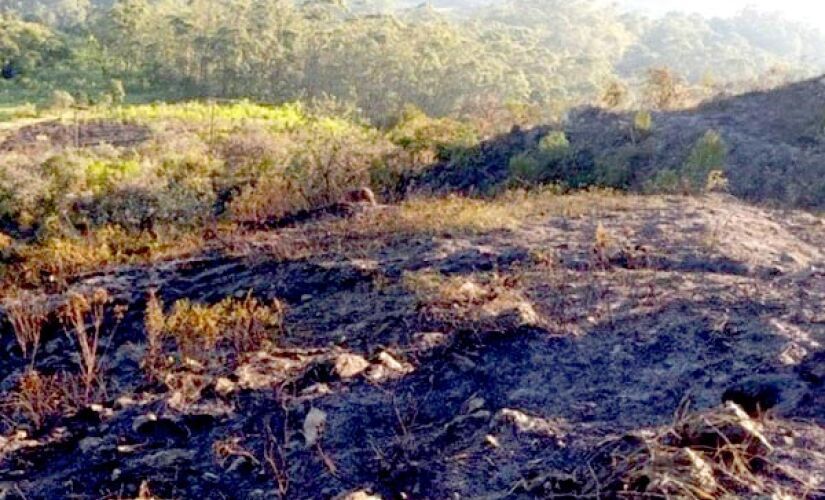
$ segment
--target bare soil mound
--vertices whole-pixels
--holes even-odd
[[[0,143],[0,152],[25,151],[47,147],[88,147],[106,144],[123,147],[139,144],[151,138],[151,131],[143,125],[98,120],[92,121],[82,121],[75,123],[65,121],[55,120],[25,126],[13,132]]]
[[[569,214],[539,210],[511,230],[392,235],[363,244],[354,240],[307,258],[277,258],[266,250],[281,247],[286,236],[301,231],[328,232],[324,222],[248,235],[240,255],[208,254],[194,260],[107,271],[75,282],[75,293],[103,287],[128,310],[108,341],[105,375],[108,397],[100,404],[61,416],[39,429],[4,420],[0,449],[0,494],[8,498],[134,498],[142,488],[162,498],[333,498],[356,490],[388,498],[602,498],[707,495],[757,498],[783,493],[795,498],[825,498],[825,375],[820,367],[825,353],[825,220],[802,213],[751,209],[727,198],[624,198],[612,204]],[[147,349],[144,313],[148,289],[155,287],[167,307],[179,298],[207,304],[252,293],[263,302],[276,298],[288,305],[284,330],[276,345],[250,353],[218,378],[192,367],[187,383],[166,387],[148,382],[140,365]],[[76,367],[76,347],[63,328],[53,324],[36,365],[45,374]],[[7,324],[0,339],[0,390],[12,394],[26,368]],[[358,216],[365,227],[382,227],[394,213],[379,209]],[[771,234],[748,235],[750,246],[736,238],[741,226]]]

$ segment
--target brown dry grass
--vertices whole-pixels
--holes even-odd
[[[694,413],[683,412],[676,417],[672,426],[661,430],[653,436],[639,436],[641,446],[630,452],[611,453],[613,465],[610,477],[602,480],[607,484],[616,483],[624,485],[622,496],[632,498],[684,498],[704,500],[749,497],[772,498],[807,498],[812,489],[805,479],[795,476],[771,458],[774,448],[767,436],[766,429],[773,422],[751,418],[737,405],[730,403],[725,407]]]
[[[42,241],[19,246],[16,250],[15,263],[0,267],[0,281],[8,289],[27,287],[56,286],[61,289],[66,287],[71,278],[90,272],[97,272],[113,266],[150,263],[195,254],[208,246],[202,231],[161,228],[152,233],[146,232],[139,233],[125,230],[116,226],[107,226],[83,236],[52,237]]]
[[[88,403],[94,395],[95,389],[99,389],[102,384],[100,378],[101,366],[105,353],[100,352],[101,343],[106,311],[112,299],[105,289],[98,289],[89,297],[79,294],[71,294],[61,313],[61,317],[68,329],[72,331],[78,346],[79,358],[79,365],[83,387],[83,394],[82,401]],[[116,307],[115,315],[118,322],[122,316],[123,311]],[[110,336],[115,334],[111,331]]]
[[[34,363],[40,343],[43,324],[47,319],[49,311],[44,297],[25,291],[19,291],[5,301],[5,312],[12,326],[19,346],[25,358],[31,349],[31,363]]]
[[[67,398],[64,389],[64,381],[59,375],[45,376],[34,370],[29,370],[21,377],[17,389],[6,398],[3,405],[5,409],[4,413],[6,418],[13,422],[16,416],[21,417],[32,424],[35,429],[41,428],[48,419],[62,415],[66,409]]]

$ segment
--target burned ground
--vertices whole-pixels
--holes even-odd
[[[45,148],[90,147],[106,144],[122,147],[137,145],[146,141],[151,137],[151,131],[146,127],[141,125],[100,120],[87,120],[75,121],[69,119],[61,120],[45,121],[24,126],[8,134],[0,144],[0,152],[30,152]]]
[[[7,498],[135,498],[143,481],[161,498],[328,498],[362,489],[389,498],[448,498],[614,497],[628,484],[615,481],[623,448],[631,456],[656,430],[669,427],[689,403],[690,414],[718,411],[726,391],[773,391],[775,407],[757,418],[773,448],[768,458],[792,478],[803,478],[805,486],[783,477],[789,492],[807,490],[807,498],[825,498],[823,433],[825,400],[821,362],[825,329],[825,220],[802,212],[775,212],[746,206],[728,198],[620,198],[608,204],[574,194],[569,203],[595,203],[592,208],[562,213],[538,208],[515,227],[470,232],[441,231],[339,243],[311,256],[290,258],[274,251],[288,232],[325,231],[326,219],[305,226],[247,233],[232,251],[219,249],[191,259],[103,271],[73,282],[72,291],[104,288],[129,310],[115,331],[104,363],[107,394],[104,403],[58,418],[41,429],[6,423],[0,446],[0,491]],[[228,375],[207,380],[192,400],[178,390],[147,382],[140,365],[145,348],[144,310],[148,291],[154,287],[167,306],[182,298],[209,304],[251,292],[262,301],[278,298],[288,305],[284,332],[273,347],[250,354]],[[72,340],[60,324],[52,324],[35,366],[45,374],[74,367]],[[7,324],[3,336],[3,391],[12,390],[26,367]],[[354,218],[352,224],[379,228],[394,214],[379,208]],[[308,446],[307,416],[319,409],[327,418],[318,442]]]
[[[509,133],[491,138],[423,172],[410,184],[437,192],[490,193],[506,188],[512,181],[508,167],[511,160],[540,147],[541,139],[552,131],[564,132],[569,143],[569,152],[545,167],[544,180],[576,188],[595,184],[633,190],[658,189],[662,186],[648,186],[662,170],[679,171],[688,161],[694,146],[709,130],[718,133],[726,147],[725,163],[713,167],[725,170],[731,193],[742,199],[758,203],[823,209],[825,198],[823,168],[825,151],[825,80],[817,78],[765,91],[732,96],[720,96],[692,108],[669,111],[652,111],[650,130],[635,131],[635,113],[591,107],[575,109],[559,124],[528,129],[515,128]]]

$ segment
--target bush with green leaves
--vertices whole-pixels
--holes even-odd
[[[108,95],[111,96],[112,104],[119,105],[123,104],[125,100],[126,96],[126,91],[124,85],[122,81],[118,79],[113,79],[110,83],[109,88]]]
[[[709,176],[712,171],[720,171],[724,172],[727,155],[727,146],[719,133],[713,130],[708,130],[694,145],[683,167],[681,172],[691,192],[697,193],[702,192],[706,189]]]
[[[679,194],[684,192],[684,179],[676,170],[670,169],[664,169],[656,172],[654,176],[646,181],[643,186],[643,192],[650,194]]]
[[[432,118],[428,116],[421,110],[409,104],[400,115],[399,120],[387,135],[390,140],[399,146],[410,155],[410,161],[414,165],[435,160],[449,161],[477,143],[478,139],[477,133],[470,124],[447,118]]]
[[[571,155],[571,146],[568,139],[563,131],[552,131],[543,137],[534,150],[512,157],[509,163],[509,176],[511,184],[523,186],[541,184],[551,182],[567,181],[565,174],[565,164]]]
[[[640,110],[635,113],[632,126],[633,136],[638,139],[644,138],[650,135],[653,129],[653,118],[652,113],[646,110]]]
[[[75,100],[73,96],[68,92],[64,90],[56,90],[52,92],[52,93],[49,105],[49,109],[60,111],[68,109],[75,105]]]
[[[298,205],[309,208],[321,206],[339,201],[346,190],[370,185],[370,169],[381,162],[392,148],[392,144],[374,131],[356,126],[334,127],[319,124],[302,129],[293,138],[296,145],[291,161],[284,174],[290,189],[299,200]]]

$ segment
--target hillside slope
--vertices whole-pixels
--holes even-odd
[[[782,203],[810,207],[825,207],[825,77],[792,84],[773,90],[722,98],[685,111],[653,113],[653,128],[649,135],[636,142],[631,131],[634,116],[628,114],[614,114],[592,109],[580,110],[572,115],[566,130],[573,144],[597,158],[629,162],[635,180],[649,179],[655,172],[664,168],[679,169],[685,164],[693,147],[702,135],[711,130],[718,132],[727,146],[728,152],[725,168],[733,194],[752,201]]]
[[[370,492],[385,498],[453,498],[616,497],[627,487],[640,493],[681,495],[692,489],[752,498],[783,492],[799,498],[825,498],[825,349],[825,219],[802,212],[777,212],[745,205],[727,196],[701,198],[616,196],[598,192],[563,196],[547,194],[511,195],[486,202],[459,198],[428,199],[366,209],[344,220],[334,216],[292,227],[241,234],[189,259],[141,266],[115,268],[76,278],[68,291],[47,300],[58,305],[67,294],[105,288],[115,304],[129,307],[116,329],[105,330],[105,404],[53,416],[41,431],[26,423],[0,423],[0,498],[133,498],[141,492],[165,498],[332,498],[347,492]],[[287,307],[283,327],[275,341],[233,358],[219,349],[197,355],[201,361],[169,368],[165,384],[148,382],[141,364],[147,357],[146,297],[155,288],[168,311],[179,298],[207,304],[252,293],[263,304],[277,298]],[[76,364],[72,335],[55,323],[44,338],[37,368],[47,374]],[[7,324],[0,339],[0,389],[13,395],[26,366]],[[755,413],[770,406],[768,414],[752,418],[723,403],[723,395]],[[735,468],[724,457],[745,458]]]
[[[613,112],[591,107],[576,109],[561,124],[541,126],[526,130],[516,128],[509,133],[491,138],[465,151],[456,160],[441,162],[423,174],[411,184],[427,191],[440,192],[485,193],[496,192],[512,183],[510,167],[512,161],[526,154],[541,157],[542,140],[551,133],[563,132],[569,144],[563,156],[545,164],[542,180],[561,183],[576,188],[595,184],[633,190],[659,192],[666,184],[656,184],[656,177],[666,170],[681,175],[697,143],[709,130],[718,133],[726,150],[724,163],[713,167],[725,171],[731,193],[742,199],[763,204],[821,209],[825,208],[825,77],[791,84],[777,89],[722,98],[685,110],[652,113],[652,125],[649,131],[639,131],[634,124],[636,112]]]

